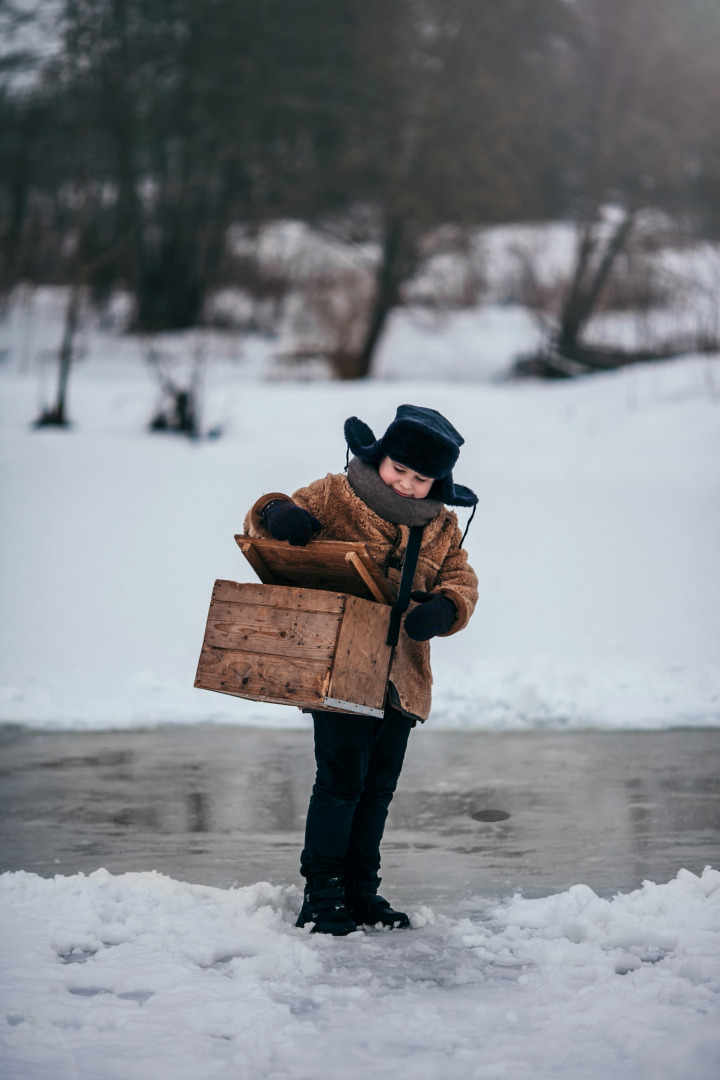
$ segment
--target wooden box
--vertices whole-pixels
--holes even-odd
[[[294,548],[283,542],[236,536],[237,543],[264,584],[246,584],[218,579],[214,587],[194,686],[250,699],[332,711],[347,711],[380,717],[383,713],[392,649],[386,644],[393,592],[364,545],[315,540],[305,548]]]

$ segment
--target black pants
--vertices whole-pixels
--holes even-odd
[[[401,771],[408,739],[413,722],[389,705],[382,718],[342,713],[313,712],[317,772],[308,810],[304,848],[301,858],[301,872],[308,880],[317,875],[341,876],[345,879],[377,882],[380,863],[379,850],[389,806]]]

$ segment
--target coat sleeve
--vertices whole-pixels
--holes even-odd
[[[245,516],[243,527],[244,534],[247,536],[261,538],[271,538],[271,535],[263,524],[261,517],[262,510],[271,502],[276,501],[283,501],[292,502],[293,500],[288,496],[279,492],[275,492],[262,495],[253,505]]]
[[[452,541],[441,567],[436,581],[434,590],[448,597],[455,605],[457,613],[455,621],[448,632],[439,636],[449,636],[464,628],[472,615],[478,599],[478,581],[477,576],[469,564],[466,550],[460,547],[461,531],[455,522]]]
[[[256,501],[245,516],[243,528],[246,535],[253,537],[270,538],[270,534],[263,524],[261,518],[262,511],[271,501],[282,501],[293,502],[297,505],[307,510],[323,523],[325,515],[326,489],[326,479],[321,479],[297,490],[292,497],[280,492],[275,492],[263,495]]]
[[[328,523],[327,501],[330,481],[332,474],[328,474],[325,478],[319,479],[306,486],[297,489],[292,496],[294,502],[314,515],[321,523],[324,529]]]

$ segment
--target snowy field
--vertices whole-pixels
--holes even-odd
[[[213,579],[253,579],[233,541],[246,509],[262,491],[292,489],[344,464],[343,419],[356,413],[380,433],[403,401],[437,406],[467,437],[455,478],[477,490],[481,503],[466,544],[480,579],[480,603],[467,631],[433,646],[436,681],[431,725],[487,730],[629,729],[720,725],[720,376],[716,358],[692,357],[564,385],[516,385],[495,381],[518,349],[531,348],[533,329],[525,312],[501,306],[449,316],[435,330],[408,312],[396,317],[379,361],[379,379],[364,385],[271,380],[273,342],[208,332],[161,342],[178,364],[198,346],[208,352],[204,413],[206,427],[223,426],[222,438],[194,443],[145,431],[156,397],[137,342],[96,326],[85,333],[86,358],[73,374],[70,393],[71,431],[31,431],[29,424],[52,394],[48,355],[60,342],[59,297],[49,293],[13,307],[0,332],[0,492],[3,532],[0,572],[0,720],[45,728],[117,728],[203,721],[264,726],[308,726],[300,713],[197,691],[191,688]],[[147,873],[42,878],[23,872],[2,875],[0,1072],[10,1080],[311,1080],[408,1075],[420,1080],[715,1080],[720,1072],[720,872],[709,868],[698,878],[679,866],[676,879],[603,900],[581,884],[553,897],[477,902],[453,912],[412,911],[413,932],[359,933],[343,940],[315,938],[293,926],[300,898],[294,885],[264,883],[223,891]],[[429,381],[438,362],[452,379]]]
[[[307,720],[290,708],[256,704],[192,689],[213,579],[254,580],[233,540],[248,507],[264,491],[293,489],[344,464],[343,420],[355,413],[381,433],[402,401],[433,405],[445,413],[467,438],[455,476],[476,490],[481,500],[466,545],[480,579],[480,599],[474,619],[462,634],[433,644],[435,678],[432,725],[493,730],[532,728],[628,728],[720,723],[720,370],[716,357],[692,357],[561,385],[497,383],[493,378],[528,341],[527,314],[498,307],[448,316],[442,329],[420,331],[423,323],[404,311],[393,324],[378,363],[384,377],[361,385],[271,380],[273,341],[212,332],[161,340],[159,346],[177,368],[199,347],[208,352],[204,410],[206,428],[223,427],[222,438],[194,443],[145,431],[158,393],[142,360],[142,342],[95,327],[88,331],[70,389],[71,431],[32,431],[29,424],[52,395],[54,370],[47,359],[61,338],[59,296],[48,292],[14,308],[0,330],[0,491],[3,531],[0,571],[0,720],[47,727],[115,727],[208,720],[255,725],[306,725]],[[451,381],[409,380],[406,375],[412,353],[423,373],[432,354],[439,372],[452,371]]]

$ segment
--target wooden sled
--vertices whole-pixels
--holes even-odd
[[[221,580],[215,582],[194,686],[249,699],[323,710],[352,712],[379,717],[383,715],[392,650],[386,643],[394,592],[363,543],[314,540],[304,548],[291,546],[286,542],[236,535],[236,542],[263,584],[247,584]]]

